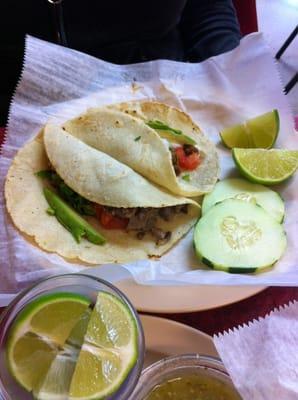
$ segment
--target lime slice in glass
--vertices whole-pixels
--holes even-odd
[[[228,148],[271,148],[275,143],[279,130],[279,115],[277,109],[264,114],[252,119],[247,120],[245,123],[236,125],[226,129],[220,132],[220,135],[223,142]]]
[[[298,166],[298,150],[270,149],[272,150],[256,149],[247,149],[235,148],[232,152],[233,158],[236,165],[242,174],[251,181],[267,185],[277,184],[283,182],[294,174]]]
[[[69,335],[78,320],[88,307],[90,303],[89,299],[79,295],[70,293],[55,293],[42,296],[28,304],[20,313],[14,323],[9,333],[7,348],[7,357],[10,371],[15,378],[23,387],[29,391],[38,386],[46,374],[51,364]]]
[[[51,364],[44,378],[34,390],[34,397],[38,400],[59,400],[68,399],[69,389],[72,377],[87,328],[91,313],[91,309],[89,307],[80,317],[78,321],[72,330],[63,347],[58,353]]]
[[[61,400],[68,399],[69,388],[70,384],[79,354],[79,350],[67,346],[57,354],[53,360],[45,376],[42,381],[33,392],[34,396],[34,399],[41,400]]]
[[[133,316],[131,312],[123,302],[111,294],[104,292],[99,292],[96,304],[92,312],[82,348],[75,369],[70,388],[69,399],[74,400],[103,399],[115,392],[124,381],[137,360],[138,355],[137,336],[137,327]]]

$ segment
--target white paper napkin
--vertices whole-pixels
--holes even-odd
[[[277,143],[279,147],[298,148],[297,136],[294,130],[293,121],[272,56],[261,34],[252,34],[242,39],[240,46],[229,52],[197,64],[161,60],[132,65],[120,66],[101,61],[82,53],[33,38],[27,37],[23,72],[11,105],[7,136],[0,161],[0,185],[2,189],[9,165],[16,152],[26,141],[34,136],[48,120],[62,122],[91,107],[128,100],[150,98],[179,107],[191,114],[210,138],[216,143],[220,158],[222,178],[236,173],[229,151],[221,147],[218,131],[226,126],[277,108],[281,118],[280,133]],[[297,238],[298,204],[298,175],[288,183],[277,188],[286,202],[287,215],[284,223],[288,237],[288,248],[285,255],[272,271],[253,276],[232,274],[210,270],[198,262],[192,252],[192,231],[158,262],[146,260],[125,266],[139,283],[159,284],[274,285],[294,285],[298,283],[298,244]],[[7,300],[7,295],[15,293],[33,281],[51,274],[78,271],[87,267],[68,263],[58,256],[46,253],[28,243],[15,229],[6,213],[3,191],[0,193],[0,305]],[[121,266],[111,269],[114,281],[118,279]],[[98,274],[108,270],[98,266]]]
[[[214,342],[218,352],[237,389],[244,400],[298,400],[298,302],[294,302],[286,306],[275,310],[265,317],[254,321],[214,337]]]

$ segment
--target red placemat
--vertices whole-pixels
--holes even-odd
[[[259,293],[249,298],[230,305],[210,310],[191,313],[175,314],[163,314],[162,316],[184,323],[200,330],[210,335],[216,334],[225,330],[231,329],[239,325],[264,316],[276,307],[286,304],[294,300],[298,300],[298,287],[270,287]],[[216,296],[216,291],[213,295]]]
[[[206,333],[211,335],[234,327],[247,322],[258,317],[263,316],[269,312],[274,308],[294,300],[298,300],[298,287],[271,287],[248,299],[226,306],[211,310],[192,313],[174,314],[162,314],[166,317],[186,324],[201,330]],[[0,128],[0,148],[3,141],[4,133],[4,128]],[[213,295],[216,296],[216,291]]]
[[[0,128],[0,149],[2,144],[5,131],[5,128],[1,127]]]

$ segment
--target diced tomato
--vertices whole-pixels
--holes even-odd
[[[95,212],[98,219],[100,220],[101,215],[104,209],[103,206],[102,206],[98,204],[94,204],[95,208]]]
[[[186,155],[184,151],[183,147],[179,147],[175,149],[175,152],[177,156],[178,162],[179,167],[183,170],[195,170],[199,165],[201,161],[199,153],[193,153],[189,155]]]
[[[105,208],[99,205],[95,205],[96,214],[97,216],[101,225],[106,229],[124,229],[127,227],[129,220],[128,218],[122,218],[114,216],[110,213],[104,209]]]

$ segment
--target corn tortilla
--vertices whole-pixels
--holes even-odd
[[[172,247],[180,238],[184,236],[195,223],[200,213],[200,208],[194,201],[175,196],[149,182],[130,168],[104,153],[94,149],[70,135],[57,126],[50,125],[45,127],[45,134],[37,137],[21,148],[14,159],[7,176],[5,184],[5,194],[7,209],[16,227],[27,237],[27,234],[43,250],[56,253],[70,261],[93,265],[109,263],[124,263],[149,257],[159,257]],[[102,228],[95,218],[88,218],[89,222],[107,239],[107,243],[102,246],[95,245],[84,239],[78,244],[67,230],[58,222],[56,218],[45,213],[48,205],[43,193],[45,182],[36,176],[36,172],[49,168],[50,165],[54,166],[57,172],[73,190],[92,201],[105,205],[120,207],[159,207],[182,204],[190,204],[188,214],[181,214],[175,215],[174,219],[168,222],[160,220],[157,226],[163,229],[172,231],[172,236],[169,242],[158,247],[149,235],[142,240],[135,238],[135,233],[118,230],[107,230]]]
[[[198,196],[210,192],[213,188],[218,178],[219,172],[219,162],[215,147],[203,134],[198,126],[193,122],[189,116],[180,110],[158,102],[131,102],[122,103],[106,107],[91,109],[84,114],[64,124],[64,129],[90,146],[106,153],[130,167],[145,177],[175,194],[190,197]],[[171,157],[171,153],[168,146],[161,137],[158,131],[147,126],[144,121],[159,120],[171,127],[180,130],[185,134],[195,140],[200,151],[202,162],[196,170],[187,172],[191,180],[186,181],[182,178],[183,174],[176,176]]]

